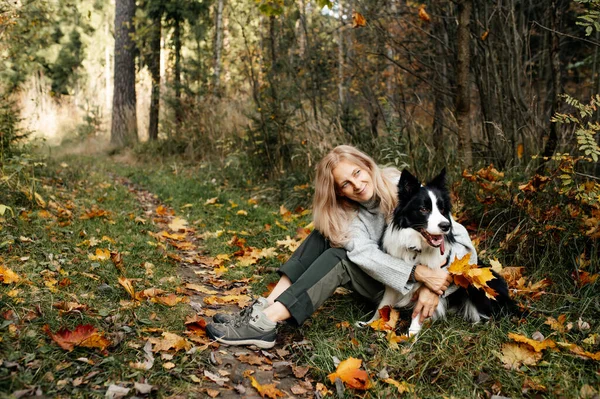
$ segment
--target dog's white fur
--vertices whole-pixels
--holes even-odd
[[[384,235],[382,244],[384,251],[393,256],[401,259],[412,265],[425,265],[432,269],[439,269],[445,262],[448,267],[456,258],[463,258],[467,253],[471,253],[469,263],[477,264],[477,255],[474,251],[470,251],[462,244],[451,245],[445,240],[445,251],[442,256],[440,249],[430,246],[423,236],[417,231],[411,228],[395,228],[389,225]],[[403,294],[387,286],[378,309],[388,306],[399,307],[414,307],[413,297],[422,284],[417,282],[408,293]],[[457,224],[444,217],[435,204],[437,203],[435,195],[430,190],[429,193],[433,205],[426,230],[430,235],[445,235],[438,225],[443,222]],[[466,305],[461,309],[462,317],[473,322],[480,321],[481,316],[471,302],[468,299]],[[433,315],[432,320],[444,318],[447,310],[447,301],[445,297],[440,297],[438,305]],[[411,322],[409,329],[409,336],[417,334],[422,328],[418,314]],[[377,310],[372,319],[362,325],[370,323],[380,318]],[[451,285],[446,292],[447,295],[455,291],[458,287]]]

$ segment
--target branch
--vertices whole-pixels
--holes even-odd
[[[555,33],[559,35],[564,36],[587,43],[600,47],[600,42],[598,42],[582,38],[572,35],[554,30],[543,25],[542,25],[536,21],[533,21],[533,23],[546,30]]]

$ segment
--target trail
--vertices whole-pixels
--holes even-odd
[[[210,367],[206,368],[201,384],[208,396],[222,398],[245,398],[250,399],[261,398],[261,395],[253,385],[252,378],[265,390],[262,397],[319,397],[314,383],[308,374],[308,368],[295,365],[292,353],[288,348],[295,345],[302,345],[302,342],[294,342],[293,332],[285,332],[280,330],[276,346],[268,351],[253,347],[240,347],[221,345],[216,342],[210,342],[205,350],[209,351]],[[177,274],[184,283],[192,284],[198,289],[189,291],[190,306],[197,315],[209,322],[216,311],[230,313],[239,312],[240,308],[234,305],[207,305],[204,300],[208,295],[224,296],[231,292],[248,293],[247,282],[232,282],[221,279],[217,280],[211,272],[214,266],[204,261],[210,259],[202,253],[202,245],[195,229],[186,226],[186,242],[191,243],[183,249],[174,248],[169,250],[168,256],[178,263]],[[149,230],[153,229],[155,233],[166,230],[177,215],[158,214],[156,209],[166,209],[156,195],[134,184],[126,178],[113,176],[116,182],[123,185],[137,198],[146,215]]]

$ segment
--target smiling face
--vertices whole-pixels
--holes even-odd
[[[337,194],[357,202],[365,202],[370,200],[374,194],[374,190],[372,178],[368,170],[348,161],[342,160],[338,164],[332,171]]]

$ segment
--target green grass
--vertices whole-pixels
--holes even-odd
[[[0,254],[1,263],[29,281],[0,287],[0,314],[12,310],[17,318],[3,318],[0,327],[0,392],[8,393],[37,386],[49,397],[102,397],[110,383],[145,381],[159,387],[157,396],[166,397],[180,393],[196,398],[198,386],[188,377],[201,374],[208,361],[205,351],[187,355],[179,351],[173,361],[177,366],[170,370],[162,369],[160,359],[150,371],[138,371],[129,367],[130,362],[141,361],[141,347],[149,336],[159,336],[143,330],[154,327],[177,333],[183,332],[185,315],[193,313],[188,305],[181,304],[171,308],[149,302],[133,310],[122,310],[119,302],[129,297],[117,282],[119,273],[110,261],[90,261],[87,256],[95,249],[77,245],[87,239],[109,236],[116,243],[100,242],[98,247],[119,251],[124,257],[127,277],[140,279],[135,287],[159,287],[172,292],[182,281],[165,279],[176,274],[177,267],[159,248],[148,243],[156,241],[147,234],[154,226],[135,222],[136,216],[148,219],[134,196],[113,178],[122,176],[153,193],[200,233],[223,231],[222,235],[202,240],[202,248],[207,255],[232,254],[237,248],[229,244],[234,235],[245,239],[248,246],[259,248],[276,247],[276,241],[295,236],[297,227],[305,226],[310,220],[310,214],[286,222],[280,215],[279,206],[295,207],[298,203],[306,203],[306,193],[295,192],[289,202],[282,202],[275,188],[226,173],[211,165],[190,166],[181,164],[115,164],[112,160],[73,157],[51,162],[43,172],[40,193],[46,201],[72,206],[71,223],[65,226],[39,216],[39,208],[31,204],[15,206],[15,211],[31,211],[28,217],[5,215],[0,224],[0,243],[5,243]],[[563,349],[556,351],[546,350],[539,364],[514,370],[504,369],[500,356],[509,331],[529,336],[538,331],[553,340],[581,344],[584,339],[600,332],[600,298],[597,294],[599,283],[576,288],[568,275],[574,266],[540,262],[526,266],[533,280],[552,275],[554,283],[540,299],[519,298],[532,313],[523,320],[506,318],[475,325],[453,318],[435,323],[423,331],[416,342],[403,343],[396,349],[390,347],[383,332],[354,328],[353,322],[366,319],[369,306],[353,295],[334,295],[304,326],[283,325],[279,336],[299,365],[310,365],[313,381],[323,383],[336,392],[326,376],[335,370],[334,359],[360,358],[375,384],[366,394],[346,389],[345,397],[381,398],[398,396],[396,388],[382,381],[377,375],[385,368],[390,378],[415,385],[414,397],[423,398],[455,398],[488,397],[494,393],[510,397],[579,397],[582,387],[588,385],[600,392],[600,362],[582,359]],[[47,323],[52,330],[91,323],[119,343],[109,348],[105,354],[93,349],[77,348],[72,352],[62,351],[41,329]],[[290,254],[278,247],[279,257],[259,261],[257,266],[231,268],[224,278],[234,279],[253,276],[251,291],[260,295],[277,276],[274,271]],[[553,331],[545,322],[548,316],[556,318],[562,314],[575,326],[580,317],[591,325],[591,330],[580,331],[575,327],[564,333]],[[76,300],[89,306],[93,311],[61,315],[52,303]],[[111,212],[109,218],[78,219],[92,205]],[[72,284],[57,289],[44,285],[52,278],[59,280],[67,277]],[[151,279],[144,273],[143,262],[153,262],[156,271]],[[553,248],[543,247],[537,255],[538,260],[549,259]],[[523,385],[532,381],[545,389],[524,391]],[[600,351],[600,342],[583,348],[592,352]],[[205,205],[206,201],[215,197],[221,206]],[[335,326],[344,321],[351,323],[349,329]],[[95,363],[91,365],[76,359],[84,357]],[[77,379],[97,372],[79,384]],[[8,294],[16,288],[20,290],[16,297]]]

